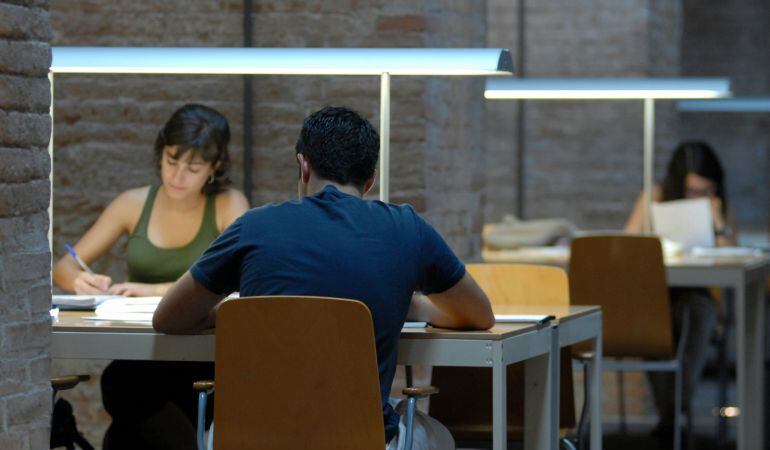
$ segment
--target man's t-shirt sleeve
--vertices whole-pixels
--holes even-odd
[[[419,289],[424,294],[441,293],[454,286],[465,275],[465,267],[440,234],[429,224],[415,213],[417,220],[421,263],[422,271]]]
[[[211,292],[222,295],[227,295],[239,289],[240,281],[241,236],[243,216],[228,227],[209,247],[191,268],[190,272],[194,279],[200,283]]]

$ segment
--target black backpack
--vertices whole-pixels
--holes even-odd
[[[82,450],[94,450],[94,448],[82,435],[77,429],[72,407],[70,403],[63,398],[59,398],[55,403],[52,415],[50,448],[55,448],[64,446],[68,450],[75,450],[76,443]]]

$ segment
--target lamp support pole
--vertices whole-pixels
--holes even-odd
[[[651,233],[652,229],[651,210],[652,200],[653,169],[654,165],[654,130],[655,126],[654,119],[654,99],[648,98],[644,100],[644,128],[643,151],[643,183],[644,225],[643,229],[644,233]]]
[[[381,74],[380,99],[380,160],[379,164],[380,176],[380,200],[384,202],[389,202],[389,182],[390,160],[389,137],[390,139],[390,74],[386,72]]]

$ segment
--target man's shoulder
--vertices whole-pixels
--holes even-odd
[[[250,221],[258,220],[264,217],[273,216],[277,214],[288,213],[294,211],[298,211],[302,201],[296,200],[287,200],[289,201],[267,203],[253,208],[246,212],[243,216],[243,220]]]

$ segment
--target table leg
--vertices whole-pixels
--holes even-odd
[[[752,333],[747,327],[747,317],[750,299],[747,290],[748,286],[744,283],[743,276],[734,287],[735,302],[736,358],[736,382],[737,404],[740,409],[740,414],[737,421],[737,450],[746,450],[750,448],[751,441],[749,431],[751,427],[749,423],[752,419],[747,395],[747,389],[749,380],[748,369],[747,338]]]
[[[494,357],[493,364],[493,387],[492,391],[493,399],[493,431],[492,438],[493,450],[505,450],[507,447],[507,404],[506,389],[507,385],[506,374],[506,367],[503,363],[502,356],[502,349],[500,343],[496,343],[493,353]]]
[[[560,427],[560,381],[561,371],[560,367],[561,361],[561,356],[558,326],[552,326],[551,346],[550,377],[551,382],[550,389],[550,433],[551,439],[550,444],[550,448],[555,450],[559,449]],[[565,361],[565,364],[571,364],[571,361]]]
[[[552,429],[553,422],[552,415],[553,409],[552,395],[553,359],[552,352],[525,361],[525,383],[524,450],[543,450],[550,449],[555,450],[555,435]]]
[[[748,445],[742,448],[764,449],[764,366],[765,312],[766,306],[764,280],[752,280],[746,287],[746,311],[745,320],[746,330],[744,340],[746,360],[744,360],[745,368],[742,379],[745,387],[743,391],[744,399],[741,404],[741,418],[744,423],[745,443]],[[751,400],[747,399],[749,389],[751,393]]]
[[[590,363],[588,376],[590,379],[590,393],[585,393],[587,399],[591,398],[589,404],[590,424],[590,450],[602,450],[602,428],[601,405],[601,379],[602,369],[601,365],[603,349],[602,344],[602,333],[600,331],[597,337],[591,342],[592,346],[592,357]]]

